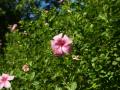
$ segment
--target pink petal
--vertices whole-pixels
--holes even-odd
[[[58,49],[59,47],[59,46],[55,44],[55,40],[51,40],[51,48],[54,49]]]
[[[2,76],[0,76],[0,81],[2,78]]]
[[[58,40],[58,39],[62,38],[63,34],[64,33],[61,33],[53,37],[54,40]]]
[[[1,77],[2,78],[6,78],[8,80],[9,75],[8,74],[4,74],[4,72]]]
[[[64,35],[63,40],[65,40],[66,44],[65,42],[65,45],[72,44],[72,40],[66,35]]]
[[[14,78],[14,76],[10,76],[9,75],[8,80],[13,80]]]
[[[62,47],[62,51],[67,54],[69,54],[71,50],[71,48],[68,44],[68,46],[64,46]]]
[[[6,74],[4,74],[3,72],[2,77],[8,77],[10,75]]]
[[[53,50],[53,51],[56,56],[60,56],[63,55],[63,52],[61,47],[58,48]]]
[[[4,84],[5,89],[6,88],[10,88],[11,86],[10,82],[8,81],[7,80]]]
[[[0,82],[0,89],[2,89],[4,87],[4,83]]]

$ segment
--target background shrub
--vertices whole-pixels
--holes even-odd
[[[9,32],[5,34],[6,40],[4,50],[4,54],[1,58],[0,63],[0,73],[9,73],[15,75],[16,77],[14,81],[12,81],[12,88],[15,90],[49,90],[53,89],[58,90],[114,90],[112,89],[119,90],[120,88],[120,83],[119,85],[120,77],[120,50],[119,52],[120,46],[120,25],[119,27],[120,19],[119,21],[120,15],[120,0],[85,0],[83,1],[77,1],[73,3],[66,1],[61,6],[60,11],[56,11],[54,7],[47,12],[43,9],[36,8],[33,1],[28,3],[31,3],[32,12],[37,15],[37,19],[20,19],[18,23],[19,25],[18,29],[14,32]],[[66,34],[73,39],[73,49],[70,55],[62,57],[55,57],[52,53],[50,44],[50,40],[59,33],[63,33]],[[29,64],[30,71],[26,73],[22,71],[22,66],[25,64]],[[23,0],[21,0],[16,9],[23,10]],[[79,55],[79,60],[73,60],[72,55]]]

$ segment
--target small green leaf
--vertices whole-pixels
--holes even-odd
[[[62,90],[62,88],[60,87],[56,87],[55,90]]]
[[[35,76],[35,72],[33,72],[30,76],[30,80],[33,80]]]
[[[75,82],[73,82],[69,84],[66,88],[69,90],[76,90],[77,87],[77,83]]]
[[[119,57],[115,59],[117,60],[115,61],[120,61],[120,57]]]
[[[77,86],[77,83],[76,82],[72,82],[71,85],[71,90],[76,90]]]
[[[119,63],[115,61],[114,62],[113,60],[112,65],[117,65]]]
[[[35,86],[39,85],[39,82],[38,81],[34,81],[32,84]]]

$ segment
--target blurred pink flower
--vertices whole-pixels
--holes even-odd
[[[22,69],[24,72],[28,72],[30,70],[29,65],[25,64],[26,65],[23,65]]]
[[[17,24],[12,24],[14,25],[10,25],[9,24],[8,29],[10,29],[11,32],[13,32],[17,30]]]
[[[11,85],[9,81],[14,79],[14,76],[10,76],[7,74],[2,74],[2,76],[0,76],[0,89],[4,88],[2,87],[9,88],[11,87]]]
[[[13,31],[17,28],[17,24],[13,24],[12,28],[10,29]]]
[[[61,3],[65,0],[60,0],[57,2]]]
[[[72,41],[67,35],[63,35],[61,32],[60,34],[53,37],[53,40],[51,40],[51,45],[54,55],[59,56],[61,56],[65,54],[69,54],[71,50],[71,47]]]

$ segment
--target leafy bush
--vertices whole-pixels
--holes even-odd
[[[119,27],[120,19],[120,0],[86,0],[84,1],[79,1],[75,3],[70,3],[69,1],[65,1],[61,7],[60,11],[57,13],[55,7],[47,12],[44,10],[40,10],[33,7],[35,13],[39,14],[39,17],[35,20],[23,20],[25,19],[19,21],[19,27],[16,32],[6,33],[6,47],[3,48],[5,53],[3,57],[1,57],[0,64],[1,70],[0,68],[0,73],[9,73],[16,76],[15,80],[12,83],[12,88],[15,90],[55,90],[110,90],[114,90],[112,89],[119,90],[120,88],[120,57],[120,25]],[[59,33],[63,33],[67,35],[73,39],[73,49],[70,55],[66,55],[62,57],[55,57],[52,52],[51,48],[50,41],[53,37]],[[24,64],[29,64],[30,72],[25,72],[21,69]],[[79,60],[74,60],[72,55],[79,55]],[[80,2],[84,3],[83,7]]]

